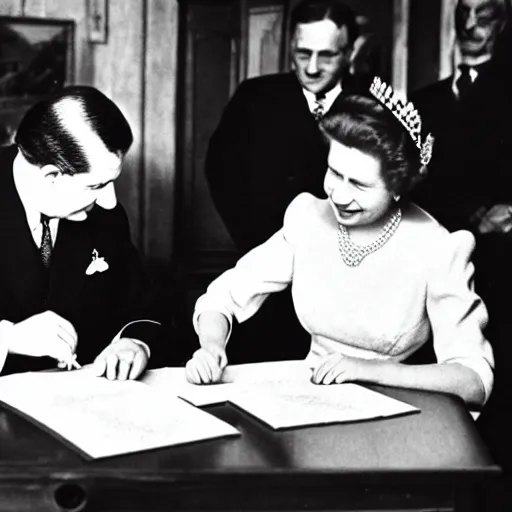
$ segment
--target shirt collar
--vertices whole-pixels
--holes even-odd
[[[459,49],[456,44],[454,55],[453,64],[455,71],[452,78],[452,90],[457,97],[459,93],[456,84],[456,83],[462,73],[459,67],[462,64],[466,64],[462,61],[462,57]],[[472,83],[474,83],[479,74],[478,68],[489,61],[492,57],[486,55],[472,61],[471,64],[467,64],[468,66],[471,79]]]
[[[341,83],[339,82],[332,89],[325,93],[325,97],[323,101],[324,107],[324,111],[327,112],[330,108],[339,94],[341,93],[342,89]],[[316,95],[303,87],[302,91],[307,101],[310,111],[314,111],[316,104]]]
[[[16,159],[13,165],[13,175],[15,187],[25,212],[27,221],[29,228],[32,232],[39,228],[41,221],[41,213],[35,208],[31,206],[30,201],[29,186],[27,176],[25,176],[21,169],[16,166]]]

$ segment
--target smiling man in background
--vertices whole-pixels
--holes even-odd
[[[136,378],[146,366],[149,355],[148,343],[155,338],[159,325],[145,316],[149,286],[135,248],[131,242],[127,217],[116,197],[114,182],[119,177],[124,157],[133,142],[132,133],[128,123],[116,105],[93,87],[75,86],[66,88],[48,100],[35,104],[24,116],[17,131],[14,145],[3,149],[0,154],[0,235],[3,241],[0,253],[0,367],[6,373],[50,368],[76,361],[81,364],[94,363],[95,373],[111,379]]]
[[[327,147],[317,123],[339,95],[364,89],[348,72],[353,45],[359,33],[353,11],[345,4],[337,0],[305,0],[298,4],[290,15],[290,50],[293,72],[264,76],[247,80],[242,83],[227,106],[220,122],[210,141],[206,160],[205,171],[214,203],[237,248],[242,255],[263,242],[281,227],[285,210],[294,197],[303,192],[309,192],[319,197],[324,197],[323,186],[327,157]],[[267,301],[259,315],[242,325],[235,334],[247,341],[233,346],[245,347],[241,360],[259,358],[248,354],[249,347],[258,347],[267,358],[270,352],[276,359],[305,356],[309,345],[309,338],[296,319],[289,292],[284,292]],[[276,330],[279,344],[270,338],[269,321],[282,327]],[[280,347],[281,352],[270,351],[265,347]],[[248,338],[258,340],[254,344]]]
[[[435,137],[436,143],[429,174],[416,192],[416,201],[450,229],[471,229],[476,235],[491,232],[499,233],[512,227],[512,222],[507,205],[501,204],[499,186],[488,190],[487,185],[494,186],[488,179],[483,188],[479,175],[481,169],[499,166],[500,156],[509,152],[508,146],[501,143],[509,130],[505,125],[505,117],[498,113],[508,106],[510,95],[503,77],[510,65],[508,58],[502,59],[495,55],[510,12],[510,0],[458,0],[455,12],[455,24],[456,42],[454,56],[454,71],[451,76],[412,94],[411,98]]]

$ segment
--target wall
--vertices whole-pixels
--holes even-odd
[[[175,108],[178,11],[177,0],[109,0],[108,22],[109,28],[107,44],[92,44],[87,41],[87,0],[0,0],[0,15],[45,17],[73,19],[76,23],[75,44],[75,83],[95,85],[117,103],[131,124],[135,141],[126,159],[124,171],[117,184],[118,194],[127,211],[131,221],[133,237],[145,257],[155,266],[165,267],[171,259],[174,214],[175,160]]]

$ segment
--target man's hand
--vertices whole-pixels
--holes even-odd
[[[512,228],[512,205],[502,204],[498,204],[491,207],[483,217],[478,226],[478,230],[481,234],[494,233],[508,233]]]
[[[122,338],[113,342],[102,351],[96,358],[93,364],[93,371],[96,376],[101,376],[105,375],[108,380],[119,380],[136,379],[146,367],[148,360],[148,355],[146,350],[141,344],[130,338]]]
[[[70,362],[77,347],[77,334],[75,329],[71,323],[52,311],[45,311],[45,312],[35,315],[13,325],[7,332],[8,339],[9,353],[38,357],[48,356],[63,362]]]
[[[186,377],[188,381],[194,384],[208,384],[220,381],[224,370],[227,365],[227,357],[224,349],[212,345],[210,346],[201,348],[194,353],[192,358],[186,363]]]
[[[338,353],[332,353],[322,358],[318,365],[313,370],[311,381],[316,384],[338,384],[346,382],[353,382],[359,380],[363,380],[367,373],[368,361],[352,357],[344,356]]]

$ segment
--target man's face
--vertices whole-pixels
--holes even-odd
[[[120,174],[122,161],[120,157],[108,152],[105,147],[103,163],[96,162],[92,163],[90,172],[75,174],[76,175],[59,174],[52,176],[48,176],[44,179],[45,195],[45,203],[41,211],[51,217],[63,218],[74,221],[82,221],[86,219],[89,211],[97,204],[106,209],[113,209],[117,203],[114,182]]]
[[[40,178],[36,183],[40,190],[35,191],[35,195],[38,199],[39,211],[51,217],[63,218],[75,221],[83,221],[95,204],[107,209],[115,208],[117,201],[114,186],[114,182],[121,173],[122,157],[109,151],[103,142],[85,120],[81,106],[75,101],[67,99],[58,104],[56,108],[67,132],[76,140],[81,147],[90,169],[88,172],[71,175],[62,173],[60,169],[54,165],[47,165],[37,171]]]
[[[347,27],[343,25],[340,29],[333,21],[325,19],[321,21],[299,24],[297,26],[291,42],[292,62],[294,70],[299,81],[304,88],[314,93],[326,92],[333,88],[339,81],[342,73],[349,63],[350,54],[352,49],[349,43]]]
[[[463,61],[471,65],[471,60],[480,59],[484,57],[491,57],[493,52],[496,39],[504,25],[506,13],[505,6],[505,0],[459,0],[455,14],[455,25],[457,38]]]

